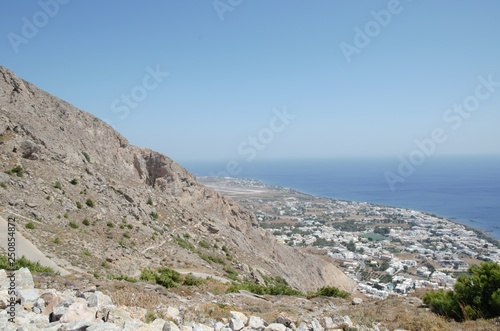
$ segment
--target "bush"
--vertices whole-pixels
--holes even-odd
[[[86,226],[89,226],[90,225],[90,221],[86,218],[85,218],[82,223]]]
[[[86,161],[90,163],[90,156],[84,151],[81,152],[84,157],[86,160]]]
[[[94,207],[94,203],[93,202],[90,198],[86,200],[86,205],[89,207],[93,208]]]
[[[111,221],[108,221],[106,225],[111,228],[115,227],[114,226],[114,222],[113,224]]]
[[[76,223],[72,221],[70,223],[69,221],[69,225],[72,229],[76,229],[79,228],[79,225]]]
[[[69,182],[73,185],[77,185],[78,184],[78,180],[75,178],[73,179]]]
[[[19,177],[23,177],[24,173],[24,169],[19,165],[18,165],[13,168],[4,172],[9,175],[17,175]]]
[[[54,184],[54,188],[61,189],[62,189],[62,186],[60,182],[58,181],[57,180]]]
[[[149,197],[146,203],[149,205],[153,205],[153,202],[151,197]]]
[[[208,243],[206,241],[202,240],[199,242],[199,244],[202,248],[209,249],[210,247]]]
[[[31,222],[29,222],[24,226],[28,229],[35,229],[35,227],[34,223],[30,221]]]
[[[203,282],[203,280],[197,277],[196,277],[192,275],[194,274],[190,273],[184,277],[183,285],[190,286],[198,286],[202,284]]]
[[[500,316],[500,265],[493,262],[484,262],[479,265],[472,265],[469,269],[469,274],[459,276],[452,292],[442,290],[426,293],[423,298],[424,303],[430,307],[433,312],[458,321],[481,318],[489,319]]]
[[[320,288],[316,291],[316,295],[318,296],[335,297],[343,298],[347,298],[351,295],[348,292],[341,290],[336,287],[332,286],[328,286]]]
[[[24,267],[29,269],[31,273],[56,273],[52,268],[43,266],[38,262],[33,262],[27,259],[23,256],[15,260],[14,267],[12,268],[8,260],[7,256],[1,255],[0,258],[0,269],[10,270],[12,269],[17,270]]]
[[[78,201],[76,203],[77,208],[80,209],[82,208],[82,204]]]
[[[151,211],[150,216],[153,220],[157,220],[159,216],[156,212],[152,212]]]
[[[176,286],[176,283],[181,283],[182,279],[181,275],[177,272],[173,270],[166,268],[159,268],[157,272],[155,272],[148,268],[144,268],[141,272],[140,280],[155,283],[162,286],[166,288],[171,288]]]
[[[5,190],[7,188],[7,184],[4,182],[0,182],[0,187],[4,188]]]

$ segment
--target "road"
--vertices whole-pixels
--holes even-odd
[[[16,229],[15,234],[15,251],[17,259],[24,255],[29,261],[38,262],[42,265],[53,269],[58,272],[63,276],[71,274],[68,271],[60,267],[50,259],[43,254],[40,250],[27,239]],[[7,252],[8,223],[1,215],[0,217],[0,246],[4,248]]]

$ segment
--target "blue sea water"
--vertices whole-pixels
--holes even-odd
[[[380,205],[409,208],[435,214],[486,231],[490,236],[500,239],[500,156],[455,157],[430,157],[421,165],[415,167],[412,175],[399,177],[404,181],[396,183],[393,191],[385,178],[387,171],[399,176],[398,167],[401,161],[396,158],[364,158],[317,160],[294,160],[241,162],[239,170],[235,177],[258,179],[268,184],[292,188],[308,194],[339,199],[373,203]],[[196,176],[209,176],[219,173],[226,168],[227,162],[208,162],[206,163],[190,163],[182,164]]]

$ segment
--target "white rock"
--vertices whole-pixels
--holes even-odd
[[[265,322],[262,318],[255,316],[250,316],[248,320],[248,326],[250,329],[259,330],[259,331],[265,328]]]
[[[286,331],[287,327],[282,324],[278,323],[274,323],[270,324],[263,330],[268,331]]]
[[[84,321],[79,321],[72,323],[67,326],[66,327],[65,331],[76,331],[87,330],[87,329],[92,323],[88,321],[82,320]]]
[[[9,295],[8,294],[8,290],[0,290],[0,310],[2,310],[6,308],[9,304],[11,296]]]
[[[359,305],[363,303],[363,300],[360,298],[353,298],[352,301],[352,305]]]
[[[297,331],[309,331],[309,328],[303,321],[298,327],[296,330]]]
[[[212,327],[207,326],[203,324],[201,324],[195,323],[192,328],[193,331],[214,331],[214,328]]]
[[[220,322],[216,322],[214,325],[214,327],[215,331],[221,331],[226,325],[224,323]]]
[[[122,329],[122,328],[114,324],[105,322],[107,323],[92,324],[86,331],[121,331]]]
[[[242,313],[234,311],[230,311],[230,320],[229,327],[234,331],[238,331],[245,327],[248,321],[248,317],[247,317]]]
[[[107,295],[106,295],[99,291],[97,291],[91,295],[88,299],[88,306],[90,307],[94,307],[101,308],[105,306],[108,306],[113,305],[112,299]]]
[[[312,330],[315,331],[324,331],[324,328],[323,328],[318,320],[315,319],[311,321]]]
[[[151,331],[163,331],[163,329],[166,323],[166,321],[162,319],[155,319],[149,326]]]
[[[171,321],[167,321],[164,326],[163,329],[163,331],[180,331],[180,329],[175,323]]]
[[[320,323],[323,328],[327,330],[330,330],[338,328],[336,324],[334,324],[333,319],[330,317],[323,317],[322,319],[321,317]]]
[[[21,300],[21,304],[23,304],[29,302],[33,303],[37,301],[39,299],[40,295],[39,291],[36,289],[21,289],[17,291],[16,290],[17,298]]]
[[[71,305],[68,308],[62,316],[61,315],[60,322],[63,323],[73,323],[81,321],[87,321],[91,323],[96,323],[96,318],[95,318],[97,309],[88,307],[84,302],[76,302]]]
[[[164,313],[166,318],[173,321],[174,320],[180,316],[180,314],[179,310],[175,307],[168,307]]]
[[[31,273],[28,268],[21,268],[15,272],[16,286],[16,290],[23,289],[33,289],[34,287],[34,282]]]

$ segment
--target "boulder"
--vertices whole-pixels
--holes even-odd
[[[73,323],[81,321],[87,321],[90,323],[96,322],[96,308],[93,309],[87,306],[87,304],[83,302],[75,302],[69,306],[60,319],[60,323]]]
[[[238,331],[244,328],[246,325],[248,321],[248,317],[247,317],[242,313],[234,311],[230,311],[230,320],[229,327],[234,331]]]
[[[251,329],[260,331],[264,329],[265,327],[265,322],[262,318],[255,316],[250,316],[248,320],[248,327]]]
[[[287,329],[285,325],[278,323],[273,323],[271,324],[270,324],[263,330],[268,331],[286,331],[286,329]]]
[[[106,295],[99,291],[97,291],[91,295],[88,299],[88,306],[91,307],[96,307],[99,309],[105,306],[109,306],[113,305],[112,299],[107,295]]]
[[[353,298],[352,301],[352,305],[359,305],[363,303],[363,300],[360,298]]]

